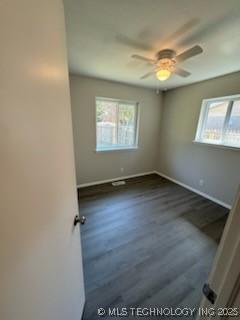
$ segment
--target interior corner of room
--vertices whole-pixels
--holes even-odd
[[[239,172],[240,154],[239,149],[221,148],[211,145],[194,143],[201,106],[203,99],[235,95],[239,93],[240,71],[227,75],[173,89],[158,92],[151,88],[144,88],[117,82],[70,74],[70,85],[72,112],[77,179],[77,187],[82,187],[150,173],[156,173],[171,180],[230,209],[236,194],[240,179]],[[95,100],[97,96],[137,101],[139,102],[140,109],[138,150],[123,150],[116,152],[96,153]]]

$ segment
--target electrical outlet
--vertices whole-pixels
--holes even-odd
[[[204,180],[202,179],[199,180],[199,185],[202,186],[204,185]]]
[[[124,168],[120,168],[121,173],[125,172],[124,171]]]

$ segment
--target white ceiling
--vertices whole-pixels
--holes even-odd
[[[240,0],[64,0],[66,20],[70,72],[105,79],[154,88],[168,89],[211,78],[240,70]],[[153,76],[143,80],[139,79],[142,75],[151,70],[152,66],[140,61],[136,61],[131,58],[131,54],[139,54],[154,58],[156,52],[165,48],[173,48],[179,53],[196,44],[200,44],[205,52],[184,62],[180,66],[193,74],[187,78],[181,78],[175,75],[164,82],[160,82]]]

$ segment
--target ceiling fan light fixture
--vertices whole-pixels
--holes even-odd
[[[150,76],[155,75],[159,81],[165,81],[170,77],[172,73],[184,78],[185,78],[191,75],[191,73],[185,70],[178,67],[178,64],[182,62],[203,52],[203,49],[198,45],[196,45],[191,48],[177,55],[176,54],[175,50],[169,49],[164,49],[157,52],[155,60],[150,58],[135,54],[131,57],[141,60],[146,61],[155,66],[155,70],[147,73],[139,79],[144,79]]]
[[[170,77],[171,73],[169,70],[165,69],[159,69],[161,70],[157,71],[156,75],[157,79],[161,81],[165,81],[166,80]]]

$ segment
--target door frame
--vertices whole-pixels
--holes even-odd
[[[204,296],[201,302],[200,308],[214,308],[218,313],[219,308],[231,308],[239,292],[240,288],[240,231],[236,232],[236,234],[231,234],[234,230],[234,226],[238,221],[240,224],[240,189],[239,187],[235,201],[229,215],[214,261],[209,277],[208,281],[212,289],[217,293],[217,297],[213,306]],[[219,319],[220,315],[215,316],[209,315],[206,319]],[[203,317],[198,314],[196,320],[202,319]],[[222,319],[228,319],[227,315],[221,318]],[[222,263],[224,259],[224,264]]]

